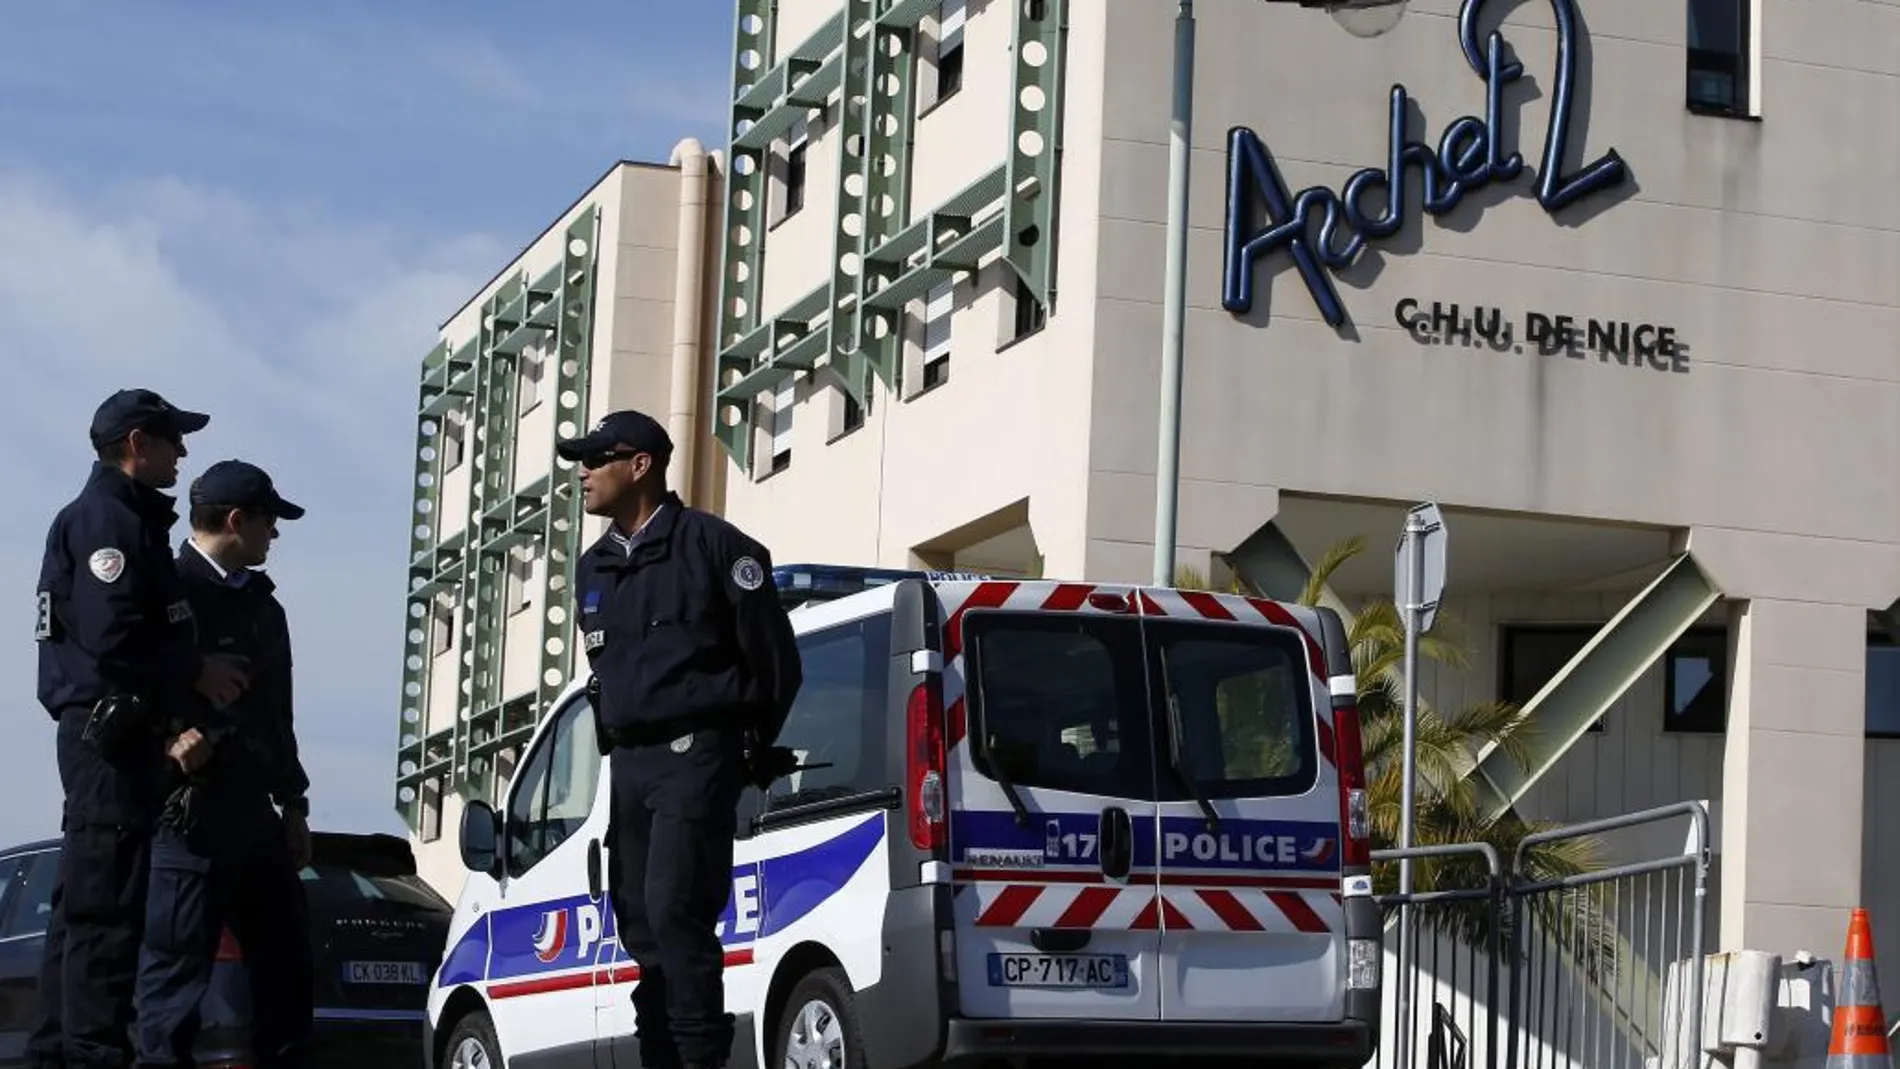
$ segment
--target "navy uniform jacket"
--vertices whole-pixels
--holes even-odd
[[[695,728],[728,726],[753,729],[762,747],[773,744],[802,682],[802,668],[793,630],[773,584],[769,554],[761,545],[721,518],[686,506],[672,493],[628,548],[626,537],[611,529],[581,556],[575,584],[580,598],[579,632],[597,684],[595,707],[604,754],[616,737],[663,742]]]
[[[267,574],[243,568],[227,576],[188,540],[178,547],[178,571],[193,609],[200,654],[232,654],[246,659],[250,685],[241,697],[220,711],[199,699],[199,716],[214,732],[214,755],[204,774],[213,782],[267,795],[278,805],[303,810],[310,780],[301,764],[294,731],[291,646],[286,614],[274,594],[275,584]]]
[[[169,530],[178,518],[170,496],[133,480],[117,468],[97,462],[80,494],[57,513],[49,528],[37,591],[39,656],[38,697],[55,720],[72,707],[89,707],[110,693],[142,696],[163,719],[191,724],[200,659],[195,648],[191,613],[169,549]]]

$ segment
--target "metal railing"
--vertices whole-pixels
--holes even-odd
[[[1377,1069],[1606,1069],[1687,1066],[1696,1048],[1687,1038],[1700,1035],[1706,923],[1708,817],[1701,805],[1683,803],[1527,835],[1516,847],[1507,871],[1493,846],[1481,843],[1376,852],[1378,865],[1410,860],[1428,877],[1415,882],[1431,890],[1378,896],[1386,916],[1387,964]],[[1536,873],[1538,848],[1559,847],[1617,831],[1652,829],[1682,817],[1690,822],[1688,849],[1577,875],[1546,877]]]
[[[1499,990],[1506,884],[1498,852],[1487,842],[1374,852],[1374,863],[1476,860],[1484,864],[1482,885],[1379,896],[1388,934],[1397,934],[1397,969],[1388,971],[1384,986],[1397,997],[1388,997],[1382,1011],[1381,1032],[1390,1041],[1382,1044],[1376,1063],[1382,1069],[1420,1064],[1415,1054],[1422,1050],[1427,1069],[1498,1069],[1496,999],[1490,994]],[[1429,865],[1414,865],[1431,874]]]

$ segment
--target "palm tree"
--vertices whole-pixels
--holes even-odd
[[[1524,820],[1512,811],[1494,818],[1481,811],[1469,774],[1480,751],[1492,744],[1507,758],[1523,763],[1535,728],[1516,704],[1499,701],[1477,703],[1447,714],[1418,701],[1415,734],[1418,795],[1414,812],[1414,843],[1421,846],[1488,843],[1508,870],[1524,837],[1555,825]],[[1402,615],[1390,598],[1373,598],[1357,608],[1347,633],[1356,675],[1367,781],[1370,827],[1374,850],[1393,849],[1399,845],[1403,791],[1404,624]],[[1595,871],[1602,865],[1600,845],[1591,839],[1574,838],[1531,846],[1514,878],[1536,884]],[[1420,923],[1480,946],[1495,932],[1509,944],[1512,926],[1486,901],[1434,904]],[[1476,855],[1414,860],[1413,885],[1416,892],[1482,890],[1489,887],[1488,865]],[[1454,618],[1441,610],[1433,633],[1419,638],[1419,656],[1459,671],[1470,666],[1469,650]],[[1334,572],[1364,550],[1364,539],[1356,536],[1331,546],[1314,568],[1298,600],[1305,607],[1317,606]],[[1559,903],[1539,895],[1540,914],[1546,902],[1571,918],[1594,914],[1594,904],[1567,893]],[[1375,865],[1374,890],[1384,896],[1398,891],[1397,863]],[[1206,581],[1194,568],[1178,569],[1176,584],[1188,589],[1210,589]],[[1235,580],[1226,592],[1256,595]],[[1584,956],[1597,959],[1602,947]]]

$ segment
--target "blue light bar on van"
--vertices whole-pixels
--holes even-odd
[[[981,574],[908,569],[893,569],[800,563],[775,566],[773,578],[781,598],[788,607],[811,602],[833,600],[907,579],[923,579],[929,581],[982,580],[990,577]]]

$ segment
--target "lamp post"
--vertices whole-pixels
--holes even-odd
[[[1163,318],[1153,580],[1156,586],[1173,586],[1178,522],[1179,459],[1186,283],[1189,196],[1193,109],[1195,20],[1193,0],[1177,0],[1173,60],[1173,93],[1169,146],[1169,194]],[[1261,0],[1267,3],[1292,3],[1326,10],[1354,36],[1373,36],[1386,31],[1401,18],[1408,0]]]

